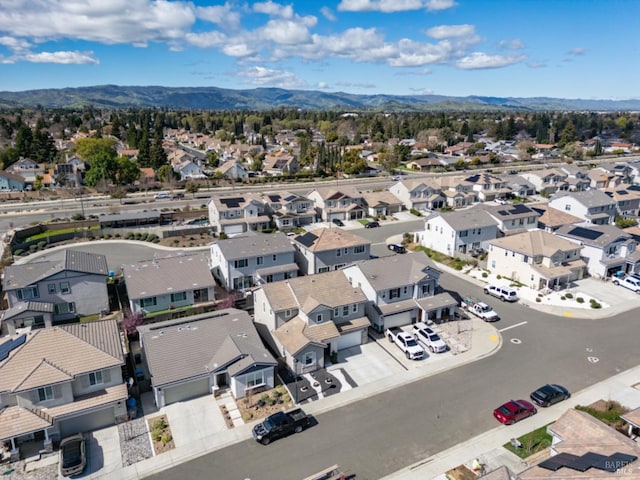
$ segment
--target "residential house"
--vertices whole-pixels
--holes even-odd
[[[544,195],[550,195],[558,191],[569,190],[569,184],[567,180],[568,175],[560,170],[554,169],[545,169],[541,170],[522,172],[519,174],[534,185],[537,192]]]
[[[222,239],[212,244],[210,248],[210,258],[213,275],[227,290],[245,290],[254,286],[292,278],[297,276],[298,266],[295,262],[294,257],[295,249],[286,235],[280,232],[272,234],[257,234],[229,239]]]
[[[306,196],[315,203],[316,216],[326,222],[330,222],[334,219],[345,220],[356,220],[364,217],[364,209],[362,206],[362,197],[359,191],[352,187],[338,188],[327,188],[315,189]]]
[[[266,174],[274,176],[292,175],[298,172],[300,166],[296,156],[283,149],[274,154],[270,153],[264,157],[262,171]]]
[[[59,252],[46,261],[36,261],[24,264],[15,264],[5,267],[3,279],[3,288],[8,307],[2,314],[3,329],[11,333],[16,329],[29,326],[36,328],[49,327],[58,322],[109,311],[109,301],[107,287],[107,278],[109,274],[105,255],[66,249]]]
[[[21,175],[12,173],[8,171],[0,171],[0,192],[20,191],[24,190],[27,184],[25,178]]]
[[[640,250],[638,250],[638,242],[631,235],[612,225],[566,225],[553,232],[558,236],[574,242],[581,246],[581,256],[587,263],[587,267],[590,275],[597,278],[609,278],[619,273],[640,273]]]
[[[288,192],[270,192],[267,194],[263,195],[262,199],[277,228],[283,230],[289,230],[298,228],[315,222],[316,218],[316,213],[313,201],[305,196]]]
[[[125,364],[120,333],[116,319],[91,322],[61,325],[50,328],[27,331],[4,341],[0,363],[0,442],[10,444],[12,450],[19,455],[20,444],[25,441],[41,441],[45,451],[51,451],[53,442],[77,432],[86,432],[113,425],[127,419],[126,401],[129,396],[127,385],[123,383],[122,370]]]
[[[422,212],[434,210],[444,207],[446,204],[446,199],[441,193],[441,187],[434,182],[427,179],[409,179],[397,182],[389,188],[389,191],[401,201],[407,210],[413,209]]]
[[[383,190],[382,191],[364,192],[361,193],[363,205],[366,212],[366,216],[371,217],[389,216],[394,214],[403,210],[403,203],[393,194],[389,191]]]
[[[512,192],[508,185],[507,181],[501,177],[484,172],[478,172],[466,177],[461,177],[464,183],[468,183],[472,185],[472,190],[476,193],[478,201],[492,201],[498,198],[506,198]]]
[[[488,242],[487,268],[493,273],[523,284],[535,290],[566,287],[574,281],[582,279],[586,273],[586,264],[580,255],[581,247],[575,243],[542,230],[534,230],[495,239]]]
[[[599,480],[621,479],[636,480],[640,479],[640,447],[637,442],[586,412],[570,408],[546,428],[551,437],[550,458],[534,465],[519,473],[519,479],[524,480],[570,479]]]
[[[534,185],[523,177],[519,175],[504,175],[503,178],[506,184],[506,188],[510,189],[510,193],[506,197],[515,197],[524,199],[532,196],[536,194],[536,189]]]
[[[295,259],[303,275],[310,275],[339,269],[352,263],[370,258],[370,252],[371,242],[368,240],[339,228],[319,228],[301,235],[293,236],[292,241],[295,250]]]
[[[437,168],[441,168],[443,166],[436,154],[429,154],[428,156],[414,159],[406,163],[408,168],[412,170],[423,171],[430,171]]]
[[[281,352],[287,365],[297,374],[310,372],[324,367],[332,353],[367,342],[367,332],[370,322],[366,315],[365,310],[368,300],[360,288],[351,286],[343,272],[336,271],[311,276],[299,277],[284,281],[264,285],[254,292],[254,317],[260,331],[272,347],[273,351]]]
[[[567,175],[566,180],[569,191],[582,191],[590,189],[591,180],[589,177],[587,170],[580,166],[575,164],[566,164],[557,167],[557,170]]]
[[[446,205],[453,208],[458,208],[471,205],[478,200],[478,192],[474,188],[474,183],[466,177],[453,176],[455,177],[442,176],[436,179],[439,185],[440,185],[441,193],[446,199]]]
[[[548,203],[550,207],[556,208],[572,214],[591,224],[613,224],[616,214],[616,202],[603,192],[599,190],[590,190],[581,192],[564,192],[553,196]]]
[[[521,203],[501,205],[496,206],[490,205],[482,205],[482,207],[498,224],[498,230],[503,235],[509,235],[536,228],[540,214],[525,204]]]
[[[230,194],[212,197],[208,203],[209,223],[220,233],[224,233],[228,235],[243,233],[249,231],[257,231],[269,228],[271,220],[267,214],[264,202],[256,195],[249,193],[243,193],[239,192],[236,194]]]
[[[33,185],[37,176],[43,177],[46,173],[43,165],[41,165],[28,158],[20,158],[19,160],[8,167],[5,170],[10,173],[21,176],[24,180],[26,184]]]
[[[442,273],[426,255],[394,255],[385,257],[363,261],[344,268],[343,271],[352,287],[359,287],[370,301],[366,309],[367,316],[376,330],[381,333],[387,328],[409,325],[418,321],[437,320],[454,317],[458,302],[447,292],[439,293],[439,280]]]
[[[498,237],[498,222],[481,208],[471,208],[454,212],[439,212],[433,213],[425,218],[425,229],[416,233],[416,242],[425,247],[452,257],[460,254],[467,255],[473,250],[484,247],[487,242]]]
[[[264,346],[248,313],[234,308],[216,311],[138,327],[143,361],[150,374],[155,403],[158,408],[197,397],[219,392],[228,389],[237,400],[243,398],[248,394],[256,393],[264,389],[273,388],[277,362]]]
[[[620,184],[619,186],[609,189],[603,189],[603,192],[616,202],[616,206],[617,214],[624,217],[630,217],[635,218],[640,216],[640,185]]]
[[[202,179],[206,177],[201,166],[197,163],[191,160],[186,160],[181,162],[174,165],[173,169],[176,173],[180,175],[180,180],[197,179]]]
[[[214,170],[214,174],[218,174],[227,179],[239,181],[246,179],[249,175],[247,171],[244,166],[240,163],[234,160],[230,160],[225,162]]]
[[[538,228],[552,233],[564,225],[570,225],[582,223],[583,219],[552,207],[545,203],[546,204],[534,204],[530,205],[530,208],[539,214],[538,223]]]
[[[214,302],[214,293],[215,281],[211,273],[207,256],[203,254],[177,255],[155,258],[151,260],[137,263],[123,268],[123,275],[129,300],[129,307],[132,312],[139,312],[145,315],[155,312],[196,305],[210,304]]]

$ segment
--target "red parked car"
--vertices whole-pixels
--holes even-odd
[[[507,402],[494,410],[493,415],[498,421],[504,424],[510,425],[518,421],[531,416],[537,413],[537,409],[529,402],[525,400],[512,400]]]

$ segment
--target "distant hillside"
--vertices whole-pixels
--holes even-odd
[[[236,90],[211,87],[179,87],[102,85],[87,87],[55,89],[32,90],[20,92],[0,92],[0,107],[35,107],[39,105],[48,108],[76,108],[88,105],[110,108],[157,107],[179,109],[240,110],[263,110],[281,107],[298,108],[309,110],[400,111],[503,111],[525,110],[606,111],[640,111],[640,100],[595,100],[550,98],[544,97],[518,98],[485,97],[479,96],[457,97],[434,95],[359,95],[340,92],[329,92],[267,88],[247,90]]]

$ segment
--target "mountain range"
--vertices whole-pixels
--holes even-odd
[[[89,105],[101,108],[155,108],[221,110],[265,110],[282,107],[309,110],[372,111],[390,112],[407,111],[640,111],[640,99],[619,100],[591,99],[569,99],[542,97],[521,98],[473,96],[461,97],[437,95],[389,95],[383,94],[365,95],[307,90],[291,90],[275,88],[262,88],[239,90],[210,87],[118,86],[114,84],[73,88],[45,89],[14,92],[0,91],[0,107],[12,107],[79,108]]]

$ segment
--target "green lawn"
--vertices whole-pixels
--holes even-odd
[[[520,457],[524,459],[531,455],[540,451],[550,446],[551,445],[552,437],[547,432],[547,428],[548,424],[524,435],[516,439],[523,445],[519,448],[516,448],[510,441],[502,446]]]

